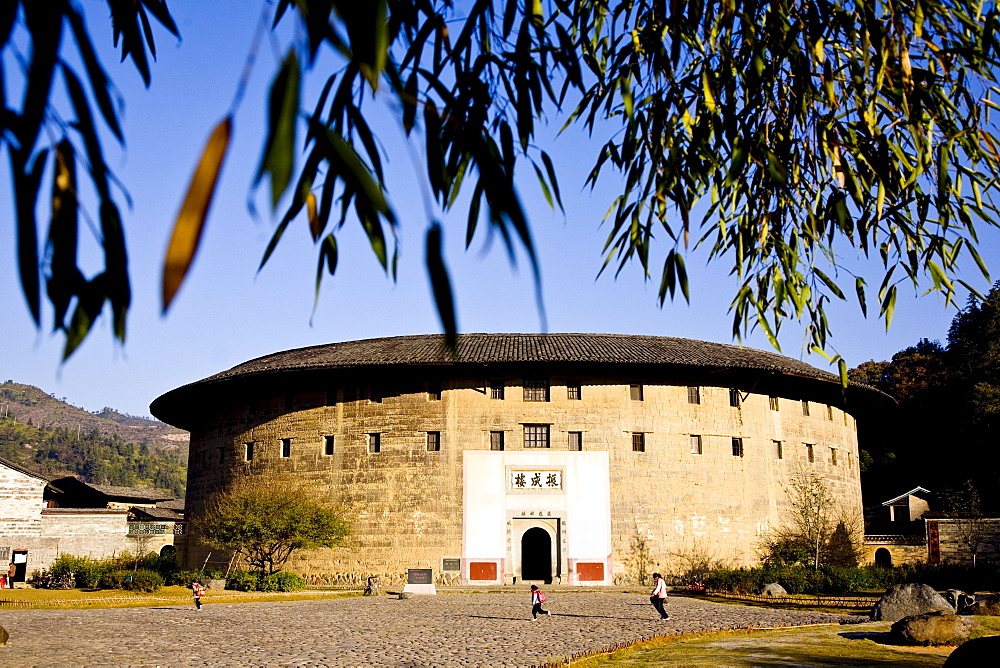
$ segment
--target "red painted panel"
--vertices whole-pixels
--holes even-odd
[[[470,562],[469,567],[469,580],[480,580],[496,581],[497,577],[497,564],[494,562]]]
[[[605,579],[604,572],[604,564],[601,562],[577,562],[576,568],[580,581],[602,581]]]

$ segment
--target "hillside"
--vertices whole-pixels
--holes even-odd
[[[96,413],[92,413],[58,399],[35,386],[20,384],[8,380],[0,385],[0,417],[13,418],[20,423],[53,429],[63,428],[80,433],[96,430],[105,435],[116,435],[127,442],[145,443],[151,450],[175,451],[186,461],[189,433],[156,420],[126,415],[107,407]]]
[[[94,414],[55,398],[36,387],[8,381],[0,385],[0,456],[49,476],[75,475],[87,482],[101,484],[156,487],[168,489],[183,497],[186,472],[188,434],[158,421],[125,415],[108,408]]]

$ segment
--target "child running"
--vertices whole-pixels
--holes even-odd
[[[551,615],[551,613],[542,609],[542,605],[546,600],[545,594],[535,585],[531,585],[532,621],[537,621],[537,615],[540,614]]]
[[[661,621],[669,620],[669,614],[664,610],[664,606],[667,596],[667,590],[665,582],[659,573],[653,573],[655,587],[650,596],[650,601],[659,614]]]
[[[196,610],[201,610],[202,606],[202,598],[205,594],[205,587],[200,583],[194,580],[191,584],[192,594],[196,608]]]

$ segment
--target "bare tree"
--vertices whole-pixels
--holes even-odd
[[[811,471],[802,471],[790,483],[784,487],[787,501],[787,515],[783,524],[774,530],[773,535],[766,547],[769,554],[781,560],[795,560],[799,556],[806,557],[817,570],[838,525],[838,507],[835,499],[822,479]]]

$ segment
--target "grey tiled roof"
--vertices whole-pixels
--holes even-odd
[[[401,336],[336,343],[284,351],[251,360],[205,379],[201,383],[276,371],[362,367],[403,364],[426,365],[552,362],[671,365],[717,368],[750,369],[803,376],[826,380],[839,380],[836,375],[783,355],[751,348],[679,338],[632,335],[559,333],[555,334],[460,334],[455,355],[448,350],[441,335]]]
[[[184,517],[182,514],[174,510],[164,508],[132,507],[129,512],[138,518],[147,518],[153,520],[183,521]]]
[[[90,484],[88,483],[89,487],[110,497],[126,498],[140,500],[159,501],[172,499],[174,495],[170,492],[165,490],[145,487],[131,487]]]
[[[182,499],[172,499],[165,501],[160,501],[156,503],[156,508],[163,508],[178,511],[185,511],[185,499],[181,498]]]

